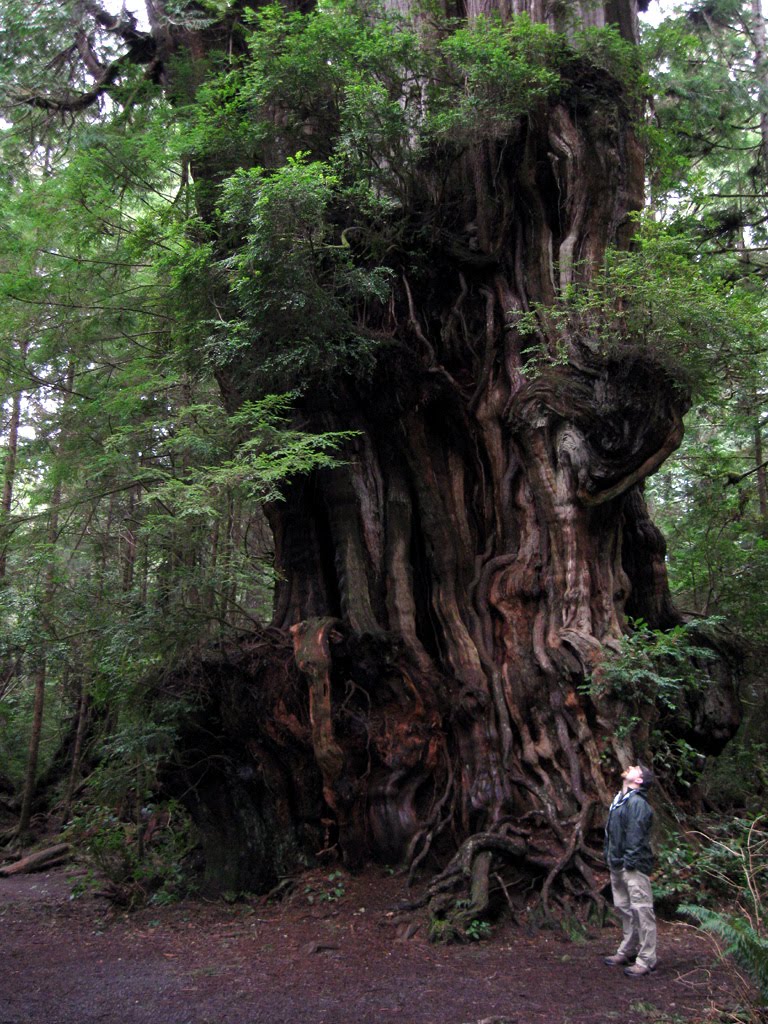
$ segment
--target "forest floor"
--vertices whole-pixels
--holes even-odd
[[[338,876],[329,895],[327,873],[308,874],[282,903],[189,900],[125,914],[91,893],[72,899],[74,869],[59,868],[46,873],[0,878],[0,1024],[363,1024],[609,1024],[647,1024],[716,1021],[740,1000],[739,984],[701,933],[679,922],[659,922],[659,969],[651,976],[633,980],[602,964],[602,956],[616,949],[618,930],[607,926],[577,941],[559,932],[499,924],[488,941],[446,946],[429,943],[424,918],[413,936],[392,911],[408,897],[403,879],[375,869],[356,877]]]

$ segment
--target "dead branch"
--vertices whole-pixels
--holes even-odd
[[[49,868],[64,862],[70,857],[70,845],[65,842],[31,854],[9,865],[0,868],[0,876],[7,877],[18,874],[28,873]]]

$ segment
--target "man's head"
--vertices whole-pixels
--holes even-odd
[[[623,789],[639,789],[643,783],[643,773],[641,765],[629,765],[622,773]]]
[[[641,788],[646,791],[655,783],[655,775],[652,769],[645,764],[639,763],[638,766],[641,772],[642,776]]]
[[[654,772],[647,766],[640,763],[636,765],[629,765],[622,773],[623,789],[641,789],[646,790],[652,785],[655,780]]]

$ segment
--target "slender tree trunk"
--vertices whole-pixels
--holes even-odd
[[[17,831],[21,837],[28,831],[38,771],[40,745],[43,727],[47,670],[46,642],[44,636],[39,646],[37,666],[33,674],[34,696],[33,715],[19,820]],[[52,615],[56,582],[55,561],[59,530],[59,513],[62,497],[61,479],[56,479],[51,493],[47,533],[48,559],[45,571],[40,613],[41,624],[45,634],[50,633],[51,624],[49,620]],[[71,395],[74,387],[74,363],[70,361],[67,372],[67,395]],[[64,409],[68,402],[65,396]]]
[[[118,498],[117,494],[111,494],[108,501],[106,521],[100,539],[100,556],[98,568],[98,600],[103,602],[105,595],[105,588],[108,584],[109,577],[113,559],[115,555],[113,548],[114,531],[113,526],[117,515],[119,517]]]
[[[8,441],[4,472],[4,479],[2,501],[2,517],[4,525],[9,521],[13,503],[13,492],[15,475],[21,408],[21,393],[17,392],[13,395],[8,434]],[[0,579],[5,578],[7,563],[7,539],[4,537],[0,549]]]
[[[764,538],[768,538],[768,483],[766,479],[766,467],[763,452],[762,432],[759,421],[755,422],[754,433],[754,451],[756,482],[757,489],[761,534]]]
[[[766,20],[762,11],[762,0],[751,0],[752,25],[751,23],[754,51],[754,64],[760,100],[758,106],[759,112],[761,145],[760,150],[763,176],[768,179],[768,58],[766,50]]]
[[[137,541],[135,529],[135,514],[137,502],[139,495],[139,486],[130,489],[128,500],[128,506],[124,520],[124,525],[122,529],[122,587],[125,592],[130,592],[134,582],[137,551]]]
[[[4,471],[2,499],[2,505],[0,509],[0,523],[5,524],[9,522],[12,509],[18,449],[19,430],[21,422],[22,398],[22,392],[20,388],[15,390],[12,398],[8,434],[8,439]],[[4,537],[0,539],[0,581],[5,577],[7,566],[7,553],[8,539]],[[22,362],[26,356],[28,342],[22,342],[19,347],[19,352]]]
[[[46,675],[46,662],[42,659],[33,675],[34,697],[33,712],[20,811],[17,834],[22,837],[28,832],[30,824],[32,804],[37,776],[40,742],[42,734],[44,711]]]
[[[216,581],[219,558],[219,545],[221,521],[218,517],[212,524],[209,541],[209,550],[207,564],[209,579]],[[216,616],[217,590],[217,585],[212,582],[207,586],[204,598],[204,608],[211,615]]]
[[[80,780],[83,752],[87,731],[89,707],[89,696],[87,682],[82,677],[80,687],[77,711],[77,725],[72,753],[71,766],[63,803],[62,819],[65,823],[69,818],[75,793]]]
[[[8,431],[8,438],[3,481],[2,504],[0,511],[0,527],[6,527],[9,523],[12,510],[18,446],[19,430],[21,419],[22,395],[20,390],[13,394]],[[10,660],[0,667],[0,701],[14,678],[18,673],[20,664],[18,659]],[[9,536],[0,536],[0,582],[6,577]]]
[[[40,745],[43,728],[47,671],[47,660],[44,641],[37,655],[37,664],[32,676],[34,692],[33,712],[17,834],[23,836],[29,831],[32,807],[38,771]],[[46,616],[51,613],[55,583],[54,553],[58,535],[58,519],[61,500],[61,485],[58,481],[54,486],[51,498],[47,537],[49,549],[49,559],[45,574],[45,582],[42,603],[42,616]]]
[[[150,580],[150,547],[148,538],[146,536],[141,540],[140,549],[141,556],[140,561],[141,568],[140,591],[140,603],[142,607],[146,607],[148,600]]]
[[[239,512],[237,500],[233,492],[229,492],[227,496],[223,541],[223,557],[230,567],[234,561],[234,550],[238,533],[238,525],[237,521]],[[220,609],[219,614],[222,622],[227,622],[234,613],[235,603],[237,595],[236,590],[236,581],[231,580],[222,584],[220,602]]]

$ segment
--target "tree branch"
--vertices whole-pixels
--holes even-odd
[[[58,95],[49,95],[31,90],[17,90],[13,98],[19,103],[39,109],[65,113],[79,112],[95,104],[117,79],[129,64],[152,65],[157,61],[157,45],[152,33],[138,30],[134,16],[124,11],[119,15],[110,14],[97,2],[86,2],[84,9],[102,30],[120,39],[128,47],[125,52],[108,63],[101,62],[91,39],[83,26],[76,32],[74,46],[67,49],[68,53],[76,49],[85,68],[95,81],[91,88],[81,92],[67,90]]]

